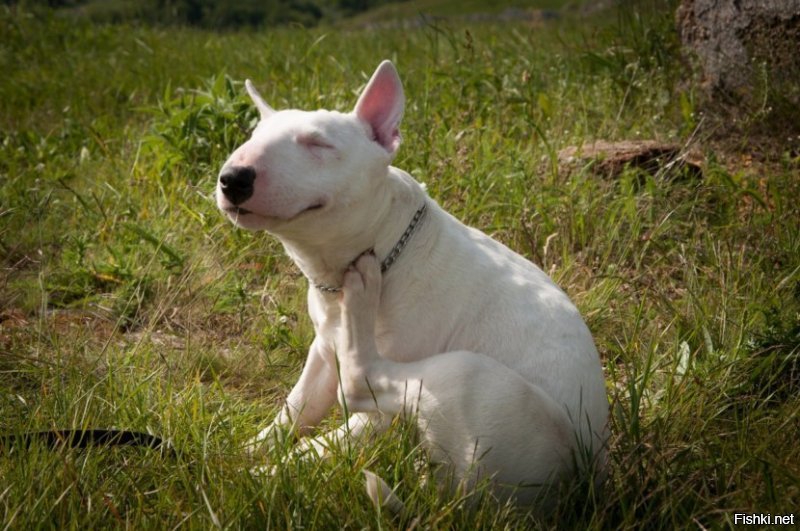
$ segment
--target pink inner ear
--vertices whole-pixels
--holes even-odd
[[[399,126],[404,108],[404,95],[401,83],[396,71],[390,62],[386,61],[380,65],[359,99],[355,109],[356,115],[369,124],[373,131],[375,140],[391,153],[396,151],[400,143]]]

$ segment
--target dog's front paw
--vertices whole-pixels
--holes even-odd
[[[357,258],[350,266],[345,273],[343,284],[344,300],[345,304],[358,300],[360,304],[364,304],[371,307],[376,305],[380,295],[381,281],[381,277],[380,264],[373,251],[368,251]]]
[[[245,444],[244,449],[246,452],[254,456],[260,455],[262,456],[268,454],[277,447],[284,446],[291,440],[292,436],[287,427],[273,423],[266,428],[260,431],[259,434],[252,438]]]

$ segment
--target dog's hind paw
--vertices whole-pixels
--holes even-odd
[[[369,304],[376,303],[380,295],[381,279],[381,275],[380,264],[374,252],[375,251],[368,251],[358,257],[350,266],[345,273],[344,277],[343,286],[345,294],[345,299],[350,298],[355,295],[363,295],[363,303]]]

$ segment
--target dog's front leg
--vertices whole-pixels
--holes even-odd
[[[318,336],[312,342],[304,368],[298,381],[289,394],[283,407],[272,423],[258,434],[250,443],[254,449],[266,445],[270,447],[282,441],[287,433],[305,435],[326,416],[336,400],[338,381],[333,350]]]

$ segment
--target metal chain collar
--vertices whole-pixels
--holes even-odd
[[[381,263],[380,267],[382,273],[385,273],[393,264],[402,252],[408,241],[426,212],[427,203],[424,203],[415,213],[411,221],[405,231],[401,236],[396,244],[392,249],[387,256]],[[342,287],[334,287],[316,283],[312,281],[313,285],[319,290],[326,293],[336,293],[341,291]]]

